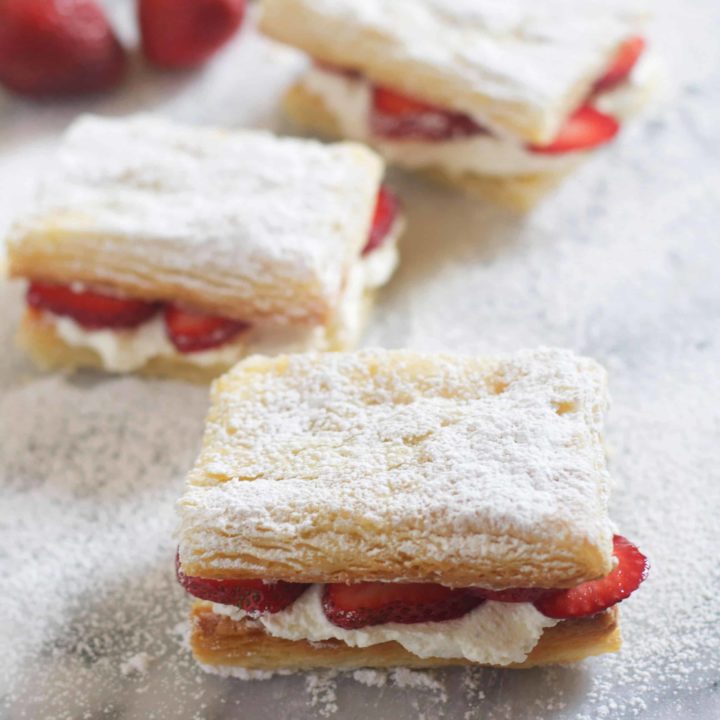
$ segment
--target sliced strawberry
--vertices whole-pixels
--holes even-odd
[[[374,86],[372,108],[370,120],[371,130],[376,136],[396,139],[434,141],[465,137],[487,132],[468,115],[447,110],[431,104],[415,99],[381,86]]]
[[[391,622],[407,624],[448,620],[462,616],[484,601],[463,590],[452,589],[436,584],[412,583],[405,584],[395,583],[366,582],[352,585],[340,584],[330,584],[325,587],[322,602],[325,615],[333,624],[346,629],[354,629]]]
[[[100,6],[93,0],[0,0],[0,83],[20,94],[31,96],[56,96],[88,94],[107,90],[118,84],[124,75],[126,64],[126,55]]]
[[[220,580],[186,576],[180,567],[179,555],[176,555],[176,575],[179,582],[187,592],[197,598],[221,604],[236,606],[249,614],[275,613],[289,606],[304,592],[308,585],[304,584],[283,582],[267,583],[261,580]]]
[[[583,583],[573,588],[555,591],[548,594],[535,602],[535,606],[540,612],[549,617],[562,619],[589,616],[603,611],[630,596],[645,579],[649,568],[648,560],[636,547],[623,537],[616,535],[613,539],[613,550],[617,563],[614,569],[604,578]]]
[[[246,4],[245,0],[139,0],[139,18],[143,51],[150,61],[160,67],[177,69],[197,67],[222,47],[235,33],[242,24]]]
[[[157,311],[159,306],[155,303],[112,295],[94,290],[76,288],[72,286],[39,282],[32,282],[28,288],[26,299],[30,307],[58,315],[70,317],[81,326],[90,329],[113,328],[118,329],[136,327],[152,317]]]
[[[248,323],[186,309],[171,303],[165,306],[164,317],[167,334],[172,343],[180,352],[189,353],[202,351],[220,346],[250,327]]]
[[[513,588],[500,591],[494,591],[487,589],[476,587],[478,588],[468,588],[469,592],[484,599],[497,602],[518,603],[535,602],[549,593],[553,593],[555,591],[542,588]]]
[[[412,98],[381,86],[375,86],[373,89],[373,108],[378,112],[396,117],[416,116],[425,113],[443,112],[437,106]]]
[[[559,154],[595,148],[610,141],[618,133],[620,126],[617,120],[612,116],[602,113],[589,105],[584,105],[574,112],[567,120],[554,140],[549,145],[531,145],[527,147],[532,153]]]
[[[644,38],[640,36],[634,36],[627,39],[619,48],[611,65],[604,75],[595,83],[594,92],[602,92],[613,88],[627,79],[646,47],[646,42]]]
[[[390,233],[398,217],[400,206],[397,196],[386,187],[382,185],[378,195],[373,218],[369,239],[367,244],[363,250],[363,255],[366,255],[381,246]]]

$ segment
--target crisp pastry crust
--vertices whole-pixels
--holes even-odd
[[[271,636],[257,623],[250,619],[234,620],[227,616],[214,613],[211,604],[196,600],[191,611],[191,648],[198,662],[217,669],[237,667],[252,670],[307,670],[315,668],[327,668],[347,670],[364,667],[375,668],[405,667],[424,668],[474,664],[467,659],[421,658],[411,653],[394,641],[362,648],[351,647],[339,640],[330,640],[319,643],[287,640]],[[565,621],[545,630],[538,643],[523,662],[505,666],[511,668],[528,668],[543,665],[574,662],[587,657],[619,650],[621,642],[617,608],[612,608],[605,612],[591,617]]]
[[[502,3],[485,0],[394,0],[391,4],[381,0],[263,0],[262,30],[270,36],[308,52],[312,57],[330,64],[357,69],[373,81],[445,107],[474,115],[495,130],[502,130],[528,142],[547,143],[554,137],[566,115],[583,99],[626,37],[634,33],[646,14],[646,3],[641,0],[594,0],[584,2],[581,11],[570,0],[547,0],[541,4],[526,0],[508,0]]]
[[[603,412],[606,406],[605,373],[595,362],[560,350],[540,350],[482,358],[419,354],[407,351],[368,350],[352,354],[298,355],[248,358],[214,384],[203,446],[181,501],[180,557],[185,574],[210,578],[259,578],[296,582],[421,581],[460,587],[566,587],[607,574],[611,568],[611,530],[607,514],[608,477],[602,441]]]
[[[45,179],[36,212],[15,224],[8,240],[9,273],[13,276],[64,283],[77,282],[115,289],[132,297],[176,301],[206,311],[253,322],[271,319],[277,322],[324,324],[331,317],[351,267],[357,262],[367,238],[383,170],[383,161],[373,152],[352,142],[326,146],[314,141],[277,138],[265,132],[184,127],[149,115],[122,119],[82,118],[71,127],[63,144],[56,169]]]
[[[473,173],[452,174],[438,165],[413,172],[518,211],[526,211],[532,209],[543,197],[554,190],[570,172],[567,168],[557,172],[545,172],[532,175],[500,176],[490,176]],[[313,93],[301,83],[296,83],[286,93],[283,103],[286,113],[297,124],[319,134],[328,139],[339,139],[342,135],[338,120],[326,106],[321,98]]]

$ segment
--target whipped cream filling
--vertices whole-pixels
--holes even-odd
[[[372,133],[369,122],[372,106],[372,84],[367,78],[346,75],[314,65],[300,80],[304,88],[321,99],[326,108],[336,117],[344,137],[365,142],[375,147],[392,163],[414,169],[435,166],[455,176],[471,172],[488,175],[509,176],[565,171],[570,169],[588,155],[588,150],[554,155],[535,153],[528,150],[523,141],[495,127],[483,117],[473,118],[481,125],[490,129],[492,133],[443,141],[392,140],[378,137]],[[597,108],[622,120],[638,111],[647,98],[656,78],[657,64],[652,56],[645,52],[626,81],[617,87],[600,95],[594,103]]]
[[[277,613],[252,616],[233,606],[213,604],[213,611],[236,620],[247,617],[258,623],[272,636],[297,641],[321,642],[333,639],[342,641],[351,647],[366,647],[390,641],[397,642],[410,652],[421,658],[463,658],[477,663],[501,665],[524,661],[539,640],[544,630],[555,625],[559,621],[544,616],[530,603],[504,603],[487,601],[460,618],[445,621],[410,624],[389,623],[353,630],[346,630],[336,626],[327,619],[322,608],[323,585],[313,585],[289,607]]]
[[[397,241],[404,230],[405,222],[401,216],[395,222],[383,245],[362,258],[360,262],[356,263],[348,276],[342,298],[334,318],[330,324],[328,334],[332,336],[333,345],[352,346],[358,343],[364,324],[367,307],[367,294],[387,283],[397,267],[399,260]],[[311,349],[327,349],[327,341],[324,347]]]
[[[356,263],[350,272],[334,318],[329,325],[312,327],[265,323],[254,325],[234,339],[220,347],[193,353],[180,353],[169,340],[160,314],[136,328],[123,330],[109,329],[89,330],[68,317],[44,313],[44,318],[53,325],[60,338],[69,345],[91,349],[101,356],[105,369],[115,372],[129,372],[140,368],[154,358],[182,358],[188,362],[201,367],[217,365],[229,366],[248,354],[273,354],[295,352],[320,351],[327,349],[331,341],[353,342],[359,337],[363,323],[365,293],[386,283],[392,275],[398,263],[397,240],[402,231],[403,221],[399,218],[383,245]]]

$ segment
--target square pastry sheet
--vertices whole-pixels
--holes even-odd
[[[260,719],[357,718],[497,720],[556,720],[714,718],[720,717],[720,574],[716,557],[720,541],[720,382],[720,287],[718,283],[720,206],[717,129],[720,124],[720,58],[716,34],[720,13],[716,0],[698,0],[689,6],[658,0],[653,40],[665,60],[667,80],[662,99],[614,145],[591,160],[535,213],[523,218],[398,174],[390,178],[404,198],[409,219],[400,272],[381,297],[364,344],[430,350],[489,353],[539,345],[566,346],[597,359],[609,369],[612,401],[607,438],[614,478],[613,519],[652,559],[650,580],[622,610],[623,652],[571,667],[519,672],[492,670],[291,675],[255,683],[207,676],[195,668],[184,642],[188,601],[173,579],[176,519],[174,505],[198,449],[208,400],[205,387],[85,373],[69,378],[37,373],[12,343],[22,304],[20,286],[1,284],[0,437],[0,716],[4,719]],[[34,182],[67,124],[81,111],[115,114],[148,111],[191,122],[283,129],[278,103],[282,90],[303,65],[298,55],[258,38],[249,23],[239,38],[204,69],[190,75],[163,75],[142,69],[138,60],[123,92],[91,102],[35,105],[0,95],[0,235],[31,200]],[[134,42],[131,2],[108,3],[128,41]]]

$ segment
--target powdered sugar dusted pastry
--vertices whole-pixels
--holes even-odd
[[[477,358],[376,350],[357,353],[249,358],[216,382],[203,446],[180,504],[182,523],[177,575],[185,588],[199,600],[193,612],[193,650],[203,664],[259,669],[457,664],[524,665],[570,660],[618,648],[617,621],[610,608],[636,588],[646,573],[646,560],[626,539],[613,535],[607,515],[608,478],[602,444],[602,419],[606,403],[604,371],[594,362],[565,351],[528,351],[508,356]]]
[[[137,370],[159,374],[215,376],[247,354],[349,348],[356,342],[372,290],[388,281],[397,261],[396,240],[402,225],[395,198],[381,186],[383,163],[375,153],[350,142],[327,146],[311,141],[278,138],[263,132],[187,127],[147,115],[121,119],[82,118],[68,130],[56,167],[45,179],[36,211],[14,225],[8,243],[10,274],[30,280],[27,311],[20,332],[26,346],[41,363],[53,366],[97,366],[114,371]]]
[[[489,0],[400,0],[396,2],[339,0],[263,0],[262,28],[268,35],[306,51],[316,63],[291,90],[286,101],[288,112],[301,123],[326,134],[362,140],[375,146],[393,163],[430,174],[518,206],[528,206],[591,151],[613,139],[622,121],[639,108],[648,93],[653,69],[645,54],[642,26],[647,14],[644,0],[583,3],[581,8],[570,0],[493,2]]]

